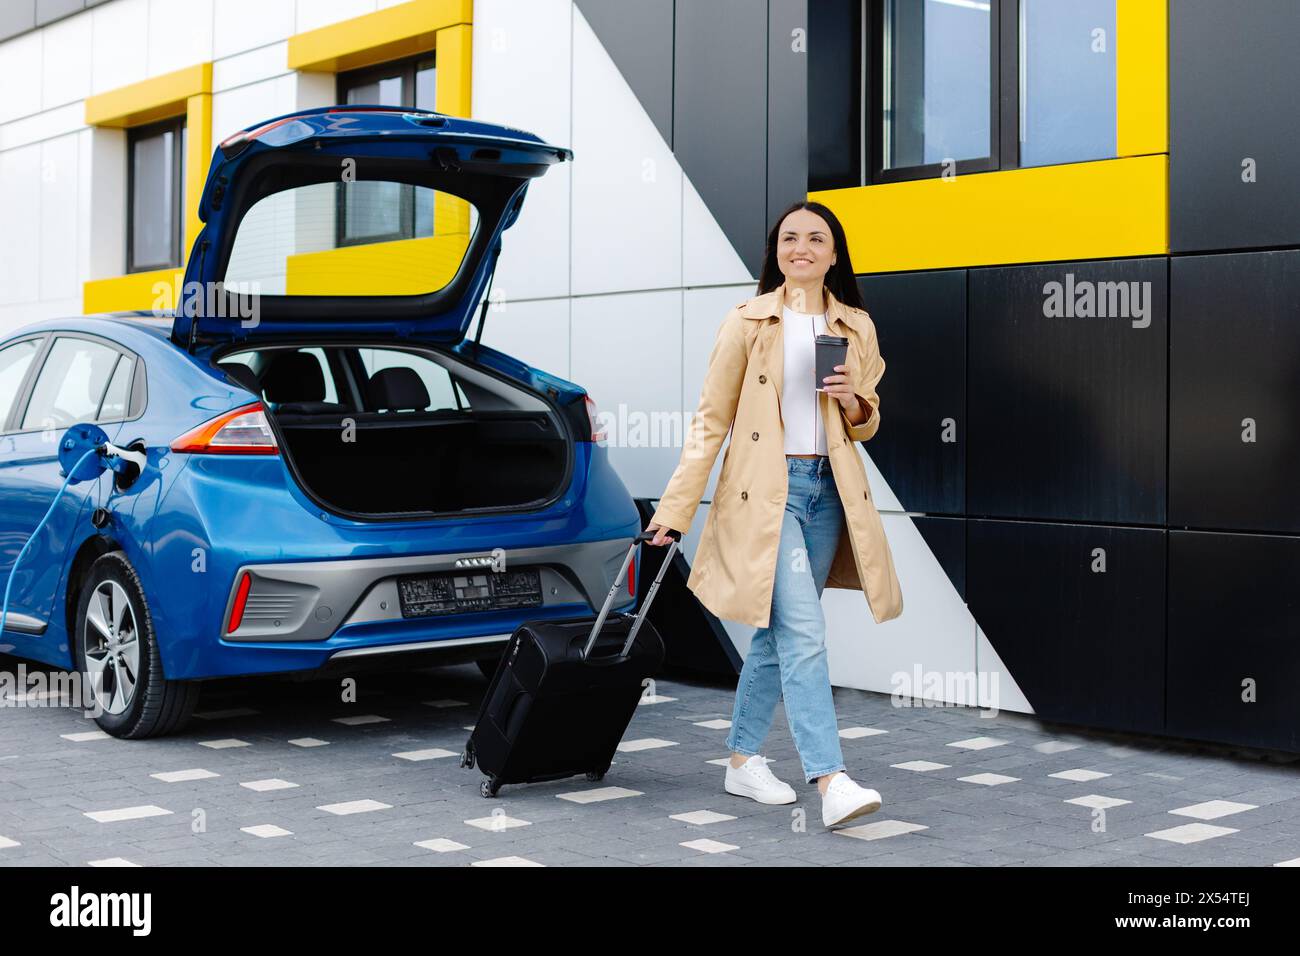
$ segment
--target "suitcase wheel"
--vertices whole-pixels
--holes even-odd
[[[605,775],[605,771],[588,771],[585,776],[588,781],[595,782],[601,781]]]
[[[493,779],[484,779],[480,785],[480,792],[483,797],[488,798],[492,798],[496,796],[501,784]]]
[[[463,768],[473,768],[475,761],[472,745],[467,744],[460,758],[460,766]]]

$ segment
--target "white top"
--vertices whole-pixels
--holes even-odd
[[[783,312],[783,361],[781,407],[784,430],[784,450],[786,454],[828,454],[825,427],[819,406],[821,392],[816,391],[815,372],[815,336],[828,333],[825,313],[817,315],[797,312],[786,306]]]

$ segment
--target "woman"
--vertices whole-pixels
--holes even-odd
[[[795,790],[775,777],[758,751],[769,731],[778,697],[784,696],[787,717],[808,784],[815,781],[821,794],[823,823],[829,828],[880,808],[879,792],[856,784],[845,771],[828,671],[821,594],[825,586],[864,590],[877,623],[897,617],[902,611],[901,590],[856,444],[873,436],[880,425],[876,386],[884,371],[873,324],[863,308],[840,221],[823,204],[801,200],[782,213],[769,234],[757,295],[732,309],[721,326],[680,461],[646,530],[656,532],[651,544],[667,544],[667,530],[687,532],[724,437],[732,434],[687,586],[715,615],[757,626],[739,679],[727,747],[732,751],[724,782],[725,791],[771,805],[795,802]],[[848,358],[816,385],[814,340],[821,333],[849,338]]]

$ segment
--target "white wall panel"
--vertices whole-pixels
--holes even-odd
[[[77,225],[74,256],[77,282],[82,283],[90,274],[90,268],[92,243],[91,214],[93,206],[92,190],[93,178],[92,174],[94,130],[87,128],[76,133],[77,157]],[[76,311],[79,315],[83,311],[79,304]],[[78,288],[78,298],[82,289]]]
[[[527,363],[533,367],[566,379],[570,378],[570,299],[518,300],[512,298],[509,290],[499,282],[494,282],[491,295],[495,303],[499,294],[504,296],[503,300],[489,308],[482,338],[483,344],[504,352]],[[470,328],[469,337],[478,329],[477,311]]]
[[[83,178],[89,179],[89,220],[88,231],[90,239],[87,271],[82,273],[82,279],[99,279],[121,274],[125,267],[126,177],[126,133],[121,129],[95,128],[85,131],[82,146]]]
[[[101,93],[147,78],[149,9],[148,0],[113,0],[92,9],[92,93]]]
[[[827,638],[832,684],[892,694],[896,687],[914,688],[918,696],[931,697],[926,684],[930,673],[951,674],[976,680],[976,625],[968,609],[909,516],[885,514],[881,519],[893,554],[903,596],[904,612],[900,617],[882,624],[875,623],[863,592],[826,588],[822,600],[827,620]],[[919,688],[914,677],[918,667],[922,675]]]
[[[213,56],[213,0],[150,0],[148,32],[148,72],[150,76],[157,76],[185,67],[211,60]]]
[[[300,72],[292,75],[294,84],[294,109],[308,109],[333,105],[337,102],[336,75],[332,73],[310,72]]]
[[[609,415],[609,458],[634,497],[659,496],[679,459],[683,419],[680,411],[681,375],[680,363],[682,292],[677,290],[573,298],[571,379],[587,389],[603,414]]]
[[[295,32],[295,0],[221,0],[214,6],[213,35],[213,58],[221,58],[283,40]]]
[[[756,283],[757,273],[751,275],[730,241],[687,176],[683,175],[682,200],[683,204],[682,225],[683,283],[688,286],[711,285],[726,283]]]
[[[83,99],[89,95],[91,82],[92,44],[92,13],[85,13],[54,23],[39,32],[43,40],[44,55],[40,86],[42,108],[48,109]],[[0,89],[10,89],[0,81]]]
[[[570,119],[571,0],[546,0],[522,5],[512,0],[479,0],[475,3],[472,62],[472,114],[475,119],[520,127],[556,145],[570,146],[572,131]],[[496,282],[518,299],[570,294],[570,214],[572,163],[563,163],[530,184],[521,217],[505,236]]]
[[[0,43],[0,124],[38,112],[42,106],[41,90],[37,79],[42,76],[43,43],[41,33],[37,31]]]
[[[982,687],[986,690],[980,701],[980,706],[1021,713],[1034,713],[1032,706],[981,628],[977,628],[977,659],[982,679]]]
[[[38,299],[40,266],[39,245],[31,234],[30,226],[40,222],[41,145],[34,144],[0,153],[0,221],[7,225],[0,229],[0,306],[34,302]]]
[[[75,102],[29,115],[0,126],[0,151],[36,143],[59,136],[78,131],[84,128],[84,108],[81,102]]]
[[[573,9],[573,146],[576,155],[573,174],[572,282],[574,295],[641,289],[677,288],[682,285],[682,171],[666,143],[579,10]]]
[[[40,215],[39,222],[39,253],[40,257],[39,296],[40,300],[67,300],[80,297],[76,253],[80,228],[78,212],[78,134],[71,134],[41,143]]]
[[[284,76],[213,94],[213,127],[212,131],[214,147],[226,138],[244,128],[267,119],[291,112],[295,109],[297,83],[293,75]]]
[[[375,11],[377,8],[375,0],[298,0],[296,5],[297,25],[296,32],[303,32]]]
[[[263,46],[215,61],[213,68],[213,90],[219,92],[288,74],[287,59],[287,40]]]

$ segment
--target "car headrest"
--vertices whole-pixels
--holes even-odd
[[[430,403],[429,393],[419,375],[413,369],[405,367],[394,367],[379,370],[370,379],[370,396],[375,411],[424,411]]]
[[[319,360],[313,355],[302,352],[282,352],[275,355],[261,382],[261,386],[268,400],[277,404],[293,402],[319,402],[324,400],[326,392],[324,377]]]

